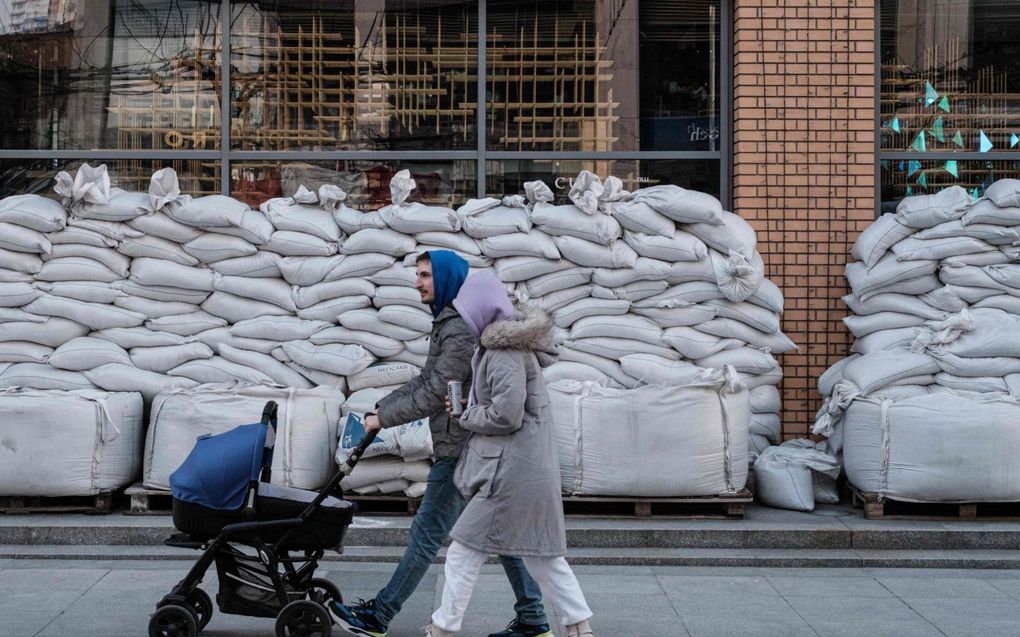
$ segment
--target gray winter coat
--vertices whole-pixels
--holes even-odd
[[[455,483],[463,495],[470,500],[451,533],[451,537],[469,547],[491,554],[520,556],[557,557],[566,555],[566,545],[558,457],[547,391],[539,358],[548,345],[552,324],[550,317],[540,309],[528,306],[519,309],[513,320],[494,322],[484,330],[475,370],[475,404],[467,408],[460,419],[461,426],[472,432],[455,474]]]
[[[381,426],[385,428],[393,427],[422,418],[429,418],[435,457],[459,457],[469,434],[458,425],[456,420],[450,418],[445,409],[445,399],[447,392],[447,382],[451,380],[462,381],[466,397],[471,382],[471,360],[477,342],[467,325],[451,304],[443,309],[433,322],[428,357],[420,375],[416,377],[382,399],[376,407]]]

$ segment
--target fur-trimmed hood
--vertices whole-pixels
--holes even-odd
[[[480,344],[487,349],[503,349],[522,350],[547,353],[553,350],[552,341],[553,321],[549,314],[535,303],[520,303],[515,306],[514,319],[495,321],[487,326],[481,335]]]

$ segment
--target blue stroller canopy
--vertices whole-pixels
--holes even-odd
[[[258,480],[262,466],[264,449],[267,455],[267,465],[271,463],[272,446],[266,449],[266,439],[269,426],[264,422],[239,426],[224,433],[199,437],[187,458],[169,478],[172,495],[175,499],[219,510],[237,510],[243,506],[249,483]]]

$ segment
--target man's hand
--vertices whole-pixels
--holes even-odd
[[[374,414],[371,414],[365,417],[364,424],[364,428],[367,433],[377,432],[381,430],[381,425],[378,416]]]

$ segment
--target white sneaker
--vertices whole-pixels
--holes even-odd
[[[456,633],[450,632],[440,628],[431,623],[430,625],[426,626],[425,629],[424,637],[456,637]]]
[[[592,629],[588,620],[583,620],[575,624],[567,625],[566,628],[566,637],[595,637],[594,631]]]

